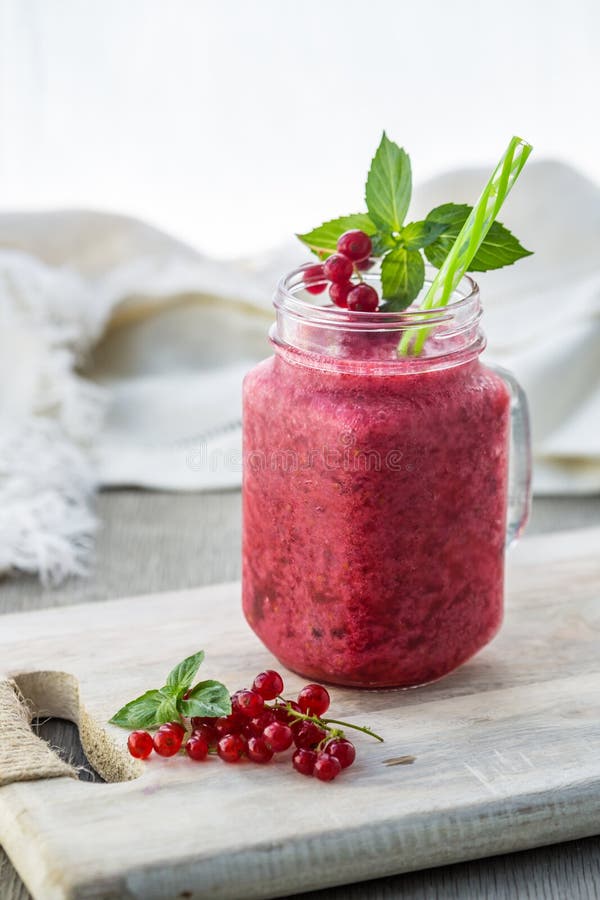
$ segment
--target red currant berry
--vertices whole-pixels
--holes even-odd
[[[247,750],[247,754],[250,760],[262,764],[267,763],[273,758],[273,750],[269,747],[267,745],[263,739],[259,737],[250,737],[248,741]]]
[[[319,753],[315,762],[313,772],[314,776],[323,781],[330,781],[336,778],[342,770],[340,762],[334,757],[326,753]]]
[[[302,712],[306,714],[317,716],[321,716],[328,710],[330,703],[330,697],[328,691],[322,686],[318,684],[308,684],[303,688],[298,696],[298,703]]]
[[[293,767],[302,774],[307,775],[312,775],[317,759],[317,753],[311,749],[299,748],[294,754],[292,760]]]
[[[244,689],[240,689],[232,694],[230,698],[231,701],[232,711],[234,713],[242,712],[241,711],[238,706],[238,699],[239,695],[243,693]]]
[[[322,293],[326,288],[324,270],[322,265],[314,265],[304,270],[304,277],[306,289],[311,294],[316,295]]]
[[[274,670],[267,670],[258,674],[254,680],[253,685],[253,689],[262,696],[264,700],[273,700],[283,692],[284,688],[284,683],[280,674]]]
[[[263,739],[266,745],[275,752],[282,752],[288,749],[291,745],[293,741],[293,734],[289,726],[277,721],[266,727],[263,733]]]
[[[284,724],[292,724],[298,721],[294,716],[290,714],[288,707],[297,712],[302,712],[298,703],[289,700],[285,701],[286,705],[280,703],[272,709],[276,721],[281,722]]]
[[[196,738],[197,737],[206,741],[209,746],[213,746],[218,741],[218,735],[216,731],[212,726],[206,724],[202,724],[192,730],[192,737]]]
[[[341,738],[335,738],[328,742],[324,748],[324,752],[337,759],[343,769],[352,765],[356,756],[356,751],[354,745],[348,740]]]
[[[325,262],[323,267],[325,276],[327,280],[338,283],[346,282],[351,278],[353,271],[353,265],[351,260],[347,257],[340,254],[332,254]]]
[[[370,285],[363,283],[353,287],[349,293],[347,299],[347,308],[352,311],[373,312],[377,310],[379,303],[379,298],[376,290]]]
[[[218,740],[217,748],[217,752],[220,758],[227,762],[233,763],[239,761],[246,751],[247,745],[246,739],[240,734],[226,734]]]
[[[235,710],[250,718],[255,718],[264,710],[264,699],[258,692],[251,690],[244,690],[237,692]]]
[[[192,730],[199,728],[203,725],[207,725],[213,727],[216,720],[216,717],[192,717],[190,721]]]
[[[228,716],[216,718],[214,727],[218,737],[231,734],[240,734],[242,731],[247,721],[246,717],[240,713],[233,713]]]
[[[204,760],[207,757],[209,748],[208,742],[202,737],[197,736],[197,732],[187,741],[185,747],[188,757],[196,761]]]
[[[160,726],[159,730],[165,730],[170,729],[174,731],[179,735],[182,740],[185,735],[185,728],[181,723],[173,721],[173,722],[164,723]]]
[[[355,267],[360,271],[367,271],[371,269],[375,263],[376,260],[373,258],[368,258],[355,263]]]
[[[372,249],[372,243],[371,239],[367,234],[360,230],[349,230],[340,236],[337,242],[337,251],[345,256],[354,262],[360,262],[369,257]]]
[[[130,754],[134,757],[140,759],[144,759],[148,757],[152,751],[153,747],[153,741],[152,737],[148,732],[139,730],[133,732],[129,735],[127,743]]]
[[[294,741],[297,748],[312,749],[326,737],[326,731],[318,726],[316,723],[299,720],[298,724],[292,727],[294,734]]]
[[[171,757],[178,753],[182,743],[182,738],[174,729],[166,728],[160,728],[154,736],[153,743],[155,751],[160,755],[164,757]]]
[[[348,295],[355,286],[351,281],[349,281],[342,283],[331,283],[329,290],[329,294],[334,304],[342,308],[346,308]]]
[[[243,732],[248,738],[253,737],[262,737],[265,728],[276,720],[273,710],[266,709],[259,716],[248,721]]]

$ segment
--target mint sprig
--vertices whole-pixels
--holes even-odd
[[[170,671],[163,688],[150,690],[126,704],[110,719],[111,723],[128,729],[149,729],[185,716],[224,716],[231,714],[231,703],[229,691],[224,684],[216,681],[202,681],[192,687],[193,681],[204,658],[204,651],[199,651],[180,662]]]
[[[485,271],[509,265],[524,257],[531,255],[531,251],[526,250],[505,226],[495,220],[491,226],[485,238],[470,264],[468,271]],[[471,205],[447,203],[432,210],[425,218],[431,225],[441,226],[442,230],[435,241],[426,246],[425,255],[434,266],[440,268],[459,233],[473,209]]]
[[[359,229],[370,235],[373,245],[372,256],[381,259],[381,282],[384,310],[399,311],[407,308],[417,298],[424,284],[425,272],[423,253],[429,262],[437,268],[441,267],[472,209],[470,205],[447,203],[435,208],[422,220],[403,224],[409,208],[412,191],[411,163],[406,151],[390,140],[384,132],[370,167],[365,187],[366,213],[359,213],[330,220],[307,233],[296,235],[322,260],[336,251],[337,240],[346,230]],[[503,267],[531,254],[503,224],[494,222],[470,264],[467,271],[485,271]]]

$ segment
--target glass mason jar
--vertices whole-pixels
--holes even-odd
[[[529,511],[531,466],[527,407],[523,393],[509,373],[482,364],[478,358],[484,347],[479,290],[472,278],[464,278],[447,308],[424,311],[355,313],[327,305],[306,290],[305,265],[281,280],[275,296],[276,320],[270,335],[275,355],[253,368],[244,382],[243,609],[250,626],[282,664],[310,679],[358,687],[411,687],[435,681],[464,663],[492,639],[502,622],[505,548],[522,530]],[[403,333],[420,329],[426,321],[429,336],[420,356],[399,356],[396,348]],[[377,283],[378,270],[371,270],[364,279]]]

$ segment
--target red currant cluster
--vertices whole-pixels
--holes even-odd
[[[330,281],[329,292],[332,301],[338,306],[352,311],[371,312],[377,310],[379,303],[377,291],[371,286],[361,281],[357,284],[351,281],[352,276],[371,267],[373,261],[369,258],[372,248],[371,238],[361,230],[350,230],[341,235],[337,242],[337,252],[329,257],[323,264],[312,266],[305,270],[306,290],[313,294],[318,294],[324,291],[326,286],[322,281]]]
[[[292,761],[293,767],[302,774],[313,775],[323,781],[331,781],[355,761],[355,747],[335,725],[340,724],[379,737],[366,728],[322,718],[330,706],[330,695],[322,685],[308,684],[300,692],[296,701],[286,700],[281,696],[285,684],[277,671],[268,670],[256,676],[251,689],[238,690],[232,697],[232,712],[228,716],[192,718],[189,725],[191,733],[179,721],[162,724],[153,736],[145,731],[134,731],[128,737],[128,748],[132,756],[145,760],[153,751],[166,758],[179,753],[185,739],[185,751],[191,760],[205,760],[209,754],[217,755],[226,762],[235,763],[245,757],[256,763],[268,763],[275,754],[283,752],[295,745]]]

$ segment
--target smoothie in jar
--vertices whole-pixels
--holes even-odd
[[[309,317],[291,332],[281,325],[273,334],[276,354],[249,373],[244,386],[244,484],[243,603],[247,620],[269,649],[288,667],[314,679],[360,686],[412,686],[436,680],[468,659],[492,638],[502,618],[509,428],[509,391],[500,377],[477,361],[483,342],[475,322],[462,342],[441,338],[420,361],[397,360],[395,331],[348,330],[339,316],[330,326],[312,324]],[[459,304],[461,315],[477,319],[478,297],[475,293]]]

